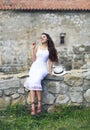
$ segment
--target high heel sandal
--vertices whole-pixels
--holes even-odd
[[[40,114],[41,112],[41,101],[38,101],[38,103],[37,114]]]
[[[31,109],[31,115],[35,115],[36,113],[35,106],[35,102],[30,103],[33,105],[34,105]]]

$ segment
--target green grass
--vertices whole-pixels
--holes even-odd
[[[12,107],[9,107],[5,110],[0,110],[0,130],[90,130],[90,108],[86,108],[81,106],[75,107],[77,106],[59,106],[62,107],[62,111],[61,109],[60,112],[51,113],[43,112],[42,114],[34,116],[31,116],[28,112],[28,111],[27,107],[23,106],[16,106]]]

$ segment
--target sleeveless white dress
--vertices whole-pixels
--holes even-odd
[[[31,66],[29,73],[29,77],[27,78],[25,84],[24,82],[24,87],[28,89],[29,90],[37,90],[42,91],[42,87],[41,82],[43,78],[44,80],[44,78],[48,73],[47,63],[49,56],[49,51],[48,50],[44,50],[38,49],[36,55],[36,59]]]

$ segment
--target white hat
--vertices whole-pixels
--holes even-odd
[[[55,74],[59,74],[63,73],[64,70],[62,66],[58,66],[54,68],[53,71]]]
[[[52,72],[52,74],[58,76],[66,74],[65,68],[62,66],[54,66],[54,68]]]

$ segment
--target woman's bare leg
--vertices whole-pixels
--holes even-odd
[[[36,91],[38,102],[37,114],[38,113],[42,112],[41,111],[41,105],[42,95],[42,91]]]
[[[31,107],[31,114],[34,115],[35,115],[35,96],[36,92],[33,90],[30,91],[30,95]]]

